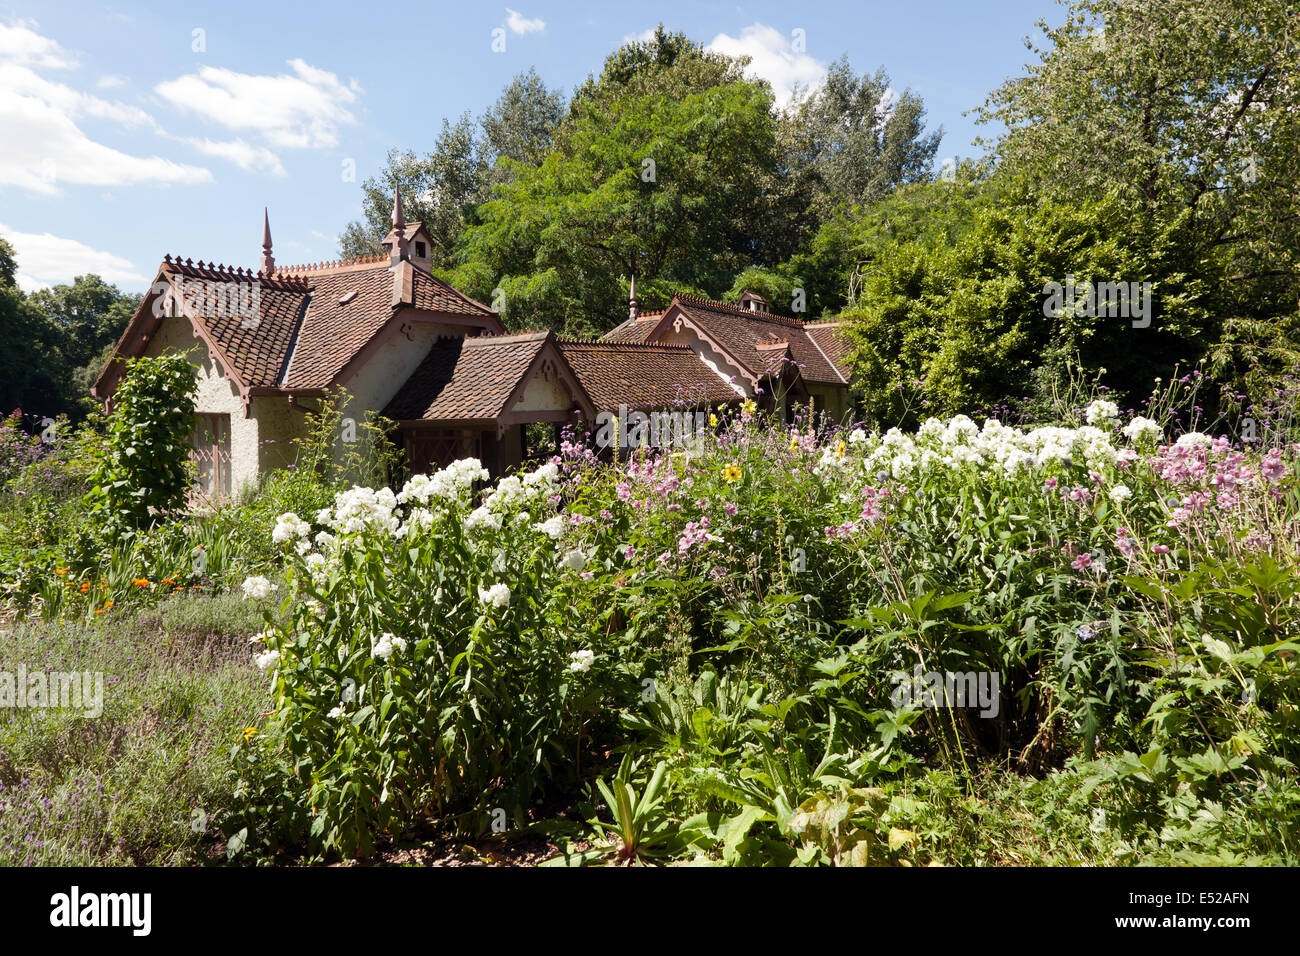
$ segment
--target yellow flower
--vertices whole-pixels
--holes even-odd
[[[797,434],[792,434],[790,439],[789,448],[790,452],[797,452],[799,449],[799,438]]]
[[[740,466],[733,462],[727,465],[723,470],[722,475],[723,479],[730,484],[733,484],[742,478],[743,472]]]
[[[250,741],[258,732],[256,728],[250,726],[245,728],[243,732],[244,741]]]
[[[754,415],[757,409],[757,404],[751,399],[746,399],[742,404],[742,410],[747,415]]]
[[[712,428],[716,428],[718,424],[718,418],[716,414],[710,413],[709,418],[709,426]]]
[[[844,458],[846,454],[846,444],[843,440],[837,441],[836,450],[836,455],[840,458]]]

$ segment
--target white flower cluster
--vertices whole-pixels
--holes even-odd
[[[249,576],[243,583],[241,587],[245,598],[263,599],[270,596],[274,591],[278,590],[278,586],[273,584],[265,576]]]
[[[1112,401],[1099,399],[1091,402],[1085,410],[1085,419],[1088,425],[1104,428],[1112,428],[1118,423],[1119,413],[1118,406]]]
[[[407,646],[407,641],[385,631],[377,641],[372,635],[371,642],[371,657],[388,660],[394,652],[404,652]]]
[[[998,471],[1010,477],[1023,470],[1045,467],[1054,462],[1078,462],[1094,470],[1114,464],[1119,458],[1133,453],[1116,448],[1110,432],[1092,423],[1076,428],[1048,426],[1024,430],[990,419],[981,427],[965,415],[958,415],[947,420],[928,418],[912,437],[894,427],[878,439],[868,438],[853,443],[870,449],[865,461],[866,471],[874,476],[885,472],[896,480],[938,467],[957,469],[969,464],[986,471]],[[1118,412],[1112,402],[1098,401],[1089,406],[1089,418],[1112,429]],[[1137,418],[1124,434],[1133,441],[1149,436],[1151,427],[1159,434],[1158,424]],[[835,451],[827,449],[818,465],[829,465]]]
[[[464,499],[471,492],[475,482],[488,480],[489,473],[476,458],[467,458],[456,461],[432,475],[421,474],[413,476],[403,487],[396,497],[397,502],[404,504],[414,501],[422,505],[428,505],[431,499]]]
[[[278,516],[276,525],[272,533],[272,541],[277,544],[305,539],[310,535],[311,525],[292,512],[287,512]]]
[[[328,509],[322,510],[317,517],[318,522],[332,528],[339,534],[350,534],[373,529],[391,534],[397,531],[400,523],[393,513],[397,505],[396,495],[389,488],[376,489],[355,486],[347,491],[338,493],[335,499],[335,506],[332,512]]]
[[[595,655],[593,651],[586,649],[571,653],[570,658],[571,662],[569,666],[569,671],[585,673],[591,669],[595,659]]]
[[[510,588],[505,583],[497,583],[486,589],[479,588],[478,595],[481,602],[495,607],[502,607],[508,604],[511,596]]]
[[[1131,442],[1135,444],[1147,442],[1158,442],[1163,436],[1163,430],[1157,421],[1141,416],[1135,416],[1123,429],[1124,436]]]

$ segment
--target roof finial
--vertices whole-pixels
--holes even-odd
[[[392,217],[392,231],[390,235],[393,241],[389,251],[390,263],[395,265],[401,261],[409,258],[409,243],[406,234],[406,226],[400,193],[400,186],[395,185],[395,198]]]
[[[635,283],[635,274],[633,273],[631,278],[629,304],[629,319],[633,320],[637,319],[639,312],[639,303],[636,296]]]
[[[395,199],[392,217],[392,224],[394,229],[400,229],[405,226],[405,222],[400,193],[400,186],[395,186]]]
[[[269,211],[264,206],[264,226],[262,246],[261,271],[269,275],[275,272],[275,261],[272,255],[272,242],[269,224]]]

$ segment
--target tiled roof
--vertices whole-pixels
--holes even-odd
[[[505,411],[505,404],[550,337],[548,330],[510,335],[492,335],[440,338],[382,413],[392,420],[493,421]]]
[[[393,314],[392,298],[393,276],[385,265],[365,270],[345,271],[315,275],[311,279],[310,303],[287,369],[285,385],[290,388],[318,388],[327,386],[360,349],[386,324]],[[356,295],[344,302],[345,297],[355,291]]]
[[[656,327],[662,312],[640,314],[635,320],[629,319],[603,336],[603,341],[626,342],[645,342],[648,336]]]
[[[165,262],[162,268],[184,300],[186,311],[194,316],[233,367],[244,384],[250,387],[272,387],[278,384],[289,349],[307,308],[309,297],[308,284],[299,277],[268,275],[179,259]]]
[[[559,343],[560,349],[598,409],[612,411],[624,404],[633,409],[662,409],[683,402],[690,406],[736,401],[742,398],[685,346],[603,341],[596,342],[563,340]]]
[[[822,322],[806,323],[804,327],[808,335],[821,350],[837,367],[846,380],[851,378],[852,367],[850,362],[851,344],[841,331],[841,324],[837,321],[826,321]]]
[[[809,336],[803,323],[797,320],[679,293],[674,300],[690,319],[706,331],[751,371],[760,374],[769,373],[772,360],[770,351],[758,348],[759,343],[774,338],[788,341],[791,359],[799,365],[803,378],[811,382],[844,384],[844,379]]]
[[[431,312],[489,319],[496,323],[496,313],[407,261],[394,271],[385,255],[306,266],[279,267],[271,275],[167,257],[162,268],[175,282],[180,278],[189,308],[246,386],[310,389],[328,386],[403,305]],[[222,303],[250,304],[256,287],[257,315]]]

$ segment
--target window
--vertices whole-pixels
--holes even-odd
[[[191,458],[196,464],[198,472],[198,491],[210,499],[231,497],[230,414],[199,413],[195,431],[191,435]]]
[[[422,241],[417,241],[415,244],[417,258],[426,258],[426,244]]]

